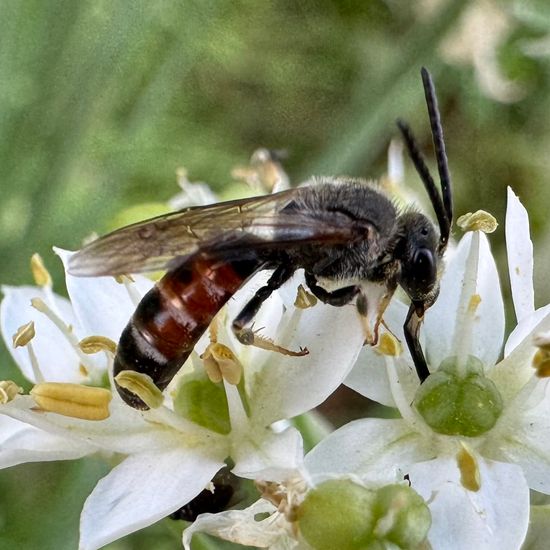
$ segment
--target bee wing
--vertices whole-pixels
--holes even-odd
[[[176,258],[190,255],[199,251],[227,256],[232,250],[236,255],[239,250],[283,247],[301,243],[344,243],[355,240],[367,230],[352,223],[349,217],[339,212],[326,212],[315,216],[310,212],[293,207],[293,199],[308,188],[300,188],[269,195],[190,208],[164,215],[119,229],[89,244],[70,258],[68,269],[71,274],[77,276],[99,276],[146,272],[165,269]]]

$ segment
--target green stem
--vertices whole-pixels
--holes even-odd
[[[292,420],[292,424],[299,430],[303,439],[305,453],[309,451],[330,433],[333,429],[329,423],[318,413],[314,411],[311,411],[296,417]]]

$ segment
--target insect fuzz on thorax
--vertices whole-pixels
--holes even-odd
[[[71,257],[68,271],[77,276],[117,275],[167,269],[166,275],[144,297],[121,335],[114,363],[114,372],[135,371],[149,376],[159,389],[165,389],[220,309],[247,280],[260,270],[273,269],[270,279],[251,298],[232,322],[232,328],[239,341],[290,355],[306,355],[308,350],[288,350],[264,338],[251,329],[255,317],[265,300],[298,270],[303,268],[307,287],[322,302],[338,307],[354,304],[363,323],[366,343],[376,344],[378,326],[397,285],[403,289],[411,303],[404,325],[405,337],[420,380],[425,380],[429,372],[419,341],[419,332],[424,313],[434,302],[438,293],[438,267],[448,241],[452,219],[452,205],[450,179],[434,87],[429,73],[423,68],[422,77],[440,179],[440,195],[409,127],[402,121],[397,122],[410,156],[431,200],[439,224],[439,234],[425,215],[409,209],[399,213],[390,199],[373,186],[347,178],[312,180],[309,185],[263,196],[186,209],[125,227],[95,241]],[[116,386],[123,399],[133,407],[147,408],[146,404],[129,389]]]

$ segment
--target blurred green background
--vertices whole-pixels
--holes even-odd
[[[550,189],[550,7],[545,0],[486,1],[396,0],[211,1],[0,0],[0,283],[14,285],[33,283],[28,266],[31,253],[39,251],[54,274],[57,292],[63,292],[61,267],[50,251],[52,245],[75,249],[91,231],[106,232],[113,217],[123,209],[143,202],[164,201],[177,192],[175,170],[184,165],[191,180],[204,180],[223,195],[232,191],[231,168],[246,163],[252,151],[261,146],[288,150],[286,166],[293,183],[315,174],[378,177],[385,172],[387,145],[396,132],[394,121],[399,116],[410,121],[429,156],[432,151],[418,68],[424,64],[432,71],[438,90],[456,198],[457,215],[484,207],[504,222],[506,186],[512,186],[530,213],[535,249],[537,306],[549,302],[550,234],[548,219]],[[76,549],[80,504],[106,468],[100,461],[82,461],[71,464],[22,466],[0,473],[0,549]],[[178,547],[178,538],[162,525],[111,546],[117,549]],[[491,239],[502,270],[504,293],[508,294],[503,258],[503,224]],[[2,378],[19,378],[4,347],[0,355]],[[419,183],[408,164],[407,180],[420,191]]]

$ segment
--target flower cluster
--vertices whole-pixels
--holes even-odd
[[[49,275],[38,257],[32,260],[37,287],[5,287],[0,312],[1,332],[22,374],[35,385],[28,396],[7,380],[0,385],[0,465],[4,467],[34,461],[67,460],[98,453],[116,458],[116,466],[94,487],[81,514],[81,549],[93,550],[174,513],[195,521],[184,531],[183,544],[189,550],[194,533],[204,532],[242,544],[275,549],[417,548],[428,543],[434,548],[519,548],[527,535],[530,516],[530,490],[550,495],[550,398],[548,394],[550,306],[534,309],[532,248],[527,215],[518,198],[509,189],[506,228],[509,273],[517,325],[504,344],[504,308],[498,273],[485,232],[494,228],[492,217],[479,212],[460,221],[467,233],[449,253],[438,300],[426,314],[422,342],[432,374],[420,385],[407,350],[400,344],[407,305],[394,298],[386,312],[377,347],[364,346],[362,325],[353,306],[336,308],[316,302],[304,291],[300,272],[266,301],[255,320],[263,340],[289,350],[307,347],[310,354],[298,357],[240,344],[230,328],[230,322],[267,277],[263,272],[248,282],[221,311],[184,366],[161,396],[146,381],[139,381],[141,394],[150,396],[151,409],[141,412],[126,405],[113,388],[111,371],[117,339],[141,297],[154,285],[147,277],[84,279],[65,274],[69,301],[53,293]],[[342,383],[397,412],[393,419],[367,418],[350,423],[331,433],[317,429],[320,442],[304,456],[303,435],[312,436],[312,423],[302,422],[300,432],[290,420],[310,413]],[[244,510],[228,498],[218,513],[189,514],[199,494],[217,491],[217,474],[229,470],[236,477],[255,481],[259,498]],[[246,176],[272,189],[286,182],[279,164],[261,153]],[[183,194],[177,197],[178,205],[189,203],[194,186],[182,175]],[[72,253],[56,249],[65,266]],[[201,198],[214,200],[206,187],[200,186]],[[547,519],[541,508],[532,517]]]

